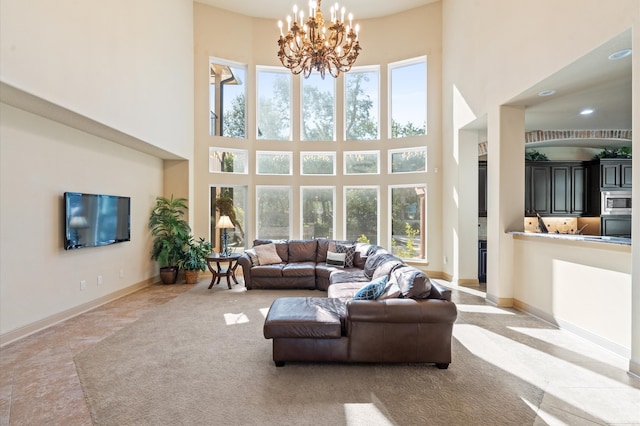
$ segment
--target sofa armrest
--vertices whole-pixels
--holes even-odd
[[[347,322],[354,322],[402,323],[440,323],[453,324],[457,317],[457,312],[456,305],[452,302],[444,300],[434,299],[386,299],[373,301],[363,300],[353,300],[347,303]]]
[[[451,301],[451,290],[437,283],[434,280],[430,280],[431,284],[431,289],[430,293],[428,297],[430,299],[437,299]]]
[[[245,286],[247,290],[251,289],[251,271],[252,263],[249,257],[245,252],[238,259],[237,263],[242,267],[243,275]]]

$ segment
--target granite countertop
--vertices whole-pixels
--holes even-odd
[[[563,234],[553,233],[538,233],[515,231],[511,231],[510,234],[515,235],[521,235],[530,237],[534,237],[572,241],[579,241],[603,243],[630,246],[632,241],[631,238],[617,237],[606,236],[590,235]]]

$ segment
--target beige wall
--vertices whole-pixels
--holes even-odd
[[[443,194],[452,193],[465,184],[459,168],[470,168],[469,164],[457,162],[459,146],[455,143],[458,133],[467,123],[457,121],[456,108],[461,98],[477,120],[478,135],[487,132],[489,149],[489,216],[488,220],[489,272],[487,287],[488,298],[499,303],[519,302],[523,306],[530,306],[551,317],[562,317],[577,327],[584,327],[587,332],[615,342],[629,350],[631,345],[632,359],[640,360],[640,327],[630,328],[630,318],[640,318],[640,274],[620,275],[613,265],[602,261],[600,250],[582,250],[582,265],[595,265],[625,295],[633,294],[634,304],[619,306],[624,312],[620,315],[600,318],[616,318],[616,324],[625,336],[612,336],[592,324],[583,322],[587,310],[579,311],[580,304],[571,312],[552,304],[540,303],[539,298],[546,298],[566,288],[574,288],[569,275],[559,275],[548,285],[547,268],[552,266],[550,256],[563,259],[558,252],[549,253],[539,244],[533,245],[528,241],[519,241],[516,250],[510,236],[505,234],[520,216],[515,210],[503,208],[508,199],[522,200],[524,188],[518,189],[512,185],[513,178],[520,179],[524,138],[515,138],[501,128],[504,116],[502,104],[629,28],[633,30],[633,46],[637,51],[640,29],[640,3],[634,0],[619,0],[613,4],[605,0],[574,0],[558,1],[499,0],[472,2],[461,0],[443,0]],[[466,220],[476,220],[475,213],[460,211],[451,197],[443,197],[443,255],[453,259],[458,246],[469,243],[468,238],[456,232]],[[633,104],[634,118],[634,134],[638,134],[640,103],[635,89]],[[634,211],[634,246],[639,241],[638,226],[640,211]],[[639,86],[638,55],[634,53],[634,88]],[[446,273],[454,275],[462,268],[459,263],[445,266]],[[631,273],[631,255],[621,256],[627,273]],[[528,291],[523,291],[520,280],[525,278]],[[633,143],[635,150],[639,148],[639,138],[635,137]],[[575,293],[576,300],[581,300],[582,295]],[[607,313],[616,309],[608,305]],[[529,288],[536,283],[536,292]],[[511,150],[508,144],[517,144]]]
[[[150,238],[146,224],[155,197],[164,193],[164,158],[189,160],[193,149],[193,5],[191,0],[168,0],[159,5],[151,0],[80,1],[0,0],[1,113],[0,128],[0,344],[144,285],[157,276],[157,266],[149,260]],[[62,195],[65,190],[131,196],[131,242],[104,247],[63,251],[63,221]],[[179,182],[172,181],[169,189],[189,193],[188,173],[181,172]],[[80,291],[80,280],[87,280],[87,290]],[[97,275],[103,275],[103,285],[97,286]]]
[[[189,158],[192,145],[193,113],[192,0],[164,0],[161,6],[153,0],[112,0],[108,1],[86,0],[82,1],[64,0],[53,2],[46,0],[0,0],[0,56],[2,60],[0,81],[185,158]]]
[[[521,307],[547,320],[593,340],[619,354],[629,358],[631,343],[631,252],[629,247],[596,243],[570,242],[532,237],[520,237],[514,240],[514,297]],[[603,295],[615,295],[615,297],[603,297]]]
[[[339,113],[336,122],[337,142],[301,142],[299,137],[300,97],[300,77],[293,79],[293,124],[294,138],[293,142],[271,141],[256,141],[255,136],[255,66],[281,66],[277,56],[277,41],[279,34],[276,20],[253,19],[197,3],[194,6],[195,46],[195,94],[196,112],[195,147],[196,235],[208,235],[209,222],[208,207],[210,185],[249,185],[249,205],[248,218],[255,218],[255,191],[251,185],[292,185],[293,191],[292,236],[298,239],[300,230],[299,194],[301,186],[337,186],[335,212],[342,212],[343,194],[341,189],[343,185],[379,185],[381,206],[386,206],[388,195],[388,185],[408,183],[427,184],[428,194],[428,270],[440,270],[440,225],[442,212],[440,204],[441,78],[441,5],[437,3],[385,18],[361,21],[360,43],[363,48],[357,62],[357,66],[380,65],[381,96],[380,113],[382,141],[342,141],[342,118]],[[387,65],[392,62],[426,55],[428,67],[428,135],[407,140],[389,140],[387,121]],[[214,174],[208,172],[208,150],[210,146],[249,149],[250,171],[254,163],[256,150],[288,150],[293,152],[294,170],[299,170],[299,151],[335,150],[338,162],[336,177],[297,176],[293,177]],[[209,136],[208,71],[209,56],[248,64],[248,141]],[[387,149],[416,145],[416,140],[428,148],[428,173],[409,176],[350,176],[346,179],[342,174],[342,153],[346,150],[381,150],[381,170],[387,170]],[[388,245],[387,209],[381,207],[380,244]],[[336,97],[339,112],[342,104],[343,79],[341,75],[336,81]],[[336,215],[336,237],[341,238],[344,224],[341,215]],[[250,243],[255,237],[255,223],[251,220],[247,230],[247,239]],[[410,39],[408,43],[401,42]]]
[[[0,331],[2,335],[147,280],[158,273],[149,258],[150,237],[146,227],[148,216],[154,197],[162,191],[162,161],[106,140],[79,131],[0,103],[0,202],[2,206],[0,221],[0,292]],[[63,249],[64,204],[62,197],[65,191],[111,194],[131,197],[131,241],[110,246],[67,251]],[[87,290],[80,291],[80,280],[87,280]],[[103,285],[97,286],[97,275],[103,275]]]

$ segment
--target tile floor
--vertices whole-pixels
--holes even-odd
[[[92,421],[81,388],[73,359],[75,355],[133,322],[151,310],[190,289],[192,285],[179,284],[175,285],[155,285],[102,306],[0,348],[0,425],[91,425]],[[537,329],[512,327],[511,331],[530,335],[524,337],[545,343],[536,349],[547,364],[538,365],[537,371],[517,371],[522,368],[514,363],[504,362],[500,367],[534,382],[544,376],[545,395],[539,408],[531,407],[539,413],[535,425],[599,424],[622,425],[640,425],[640,381],[626,374],[627,361],[620,357],[566,332],[547,327]],[[495,342],[502,352],[531,351],[527,347],[510,342],[493,332],[494,325],[487,322],[486,327],[471,330],[467,324],[458,324],[454,329],[454,337],[477,355],[495,360],[499,354],[486,352]],[[483,302],[483,288],[454,287],[454,298],[460,311],[508,314],[509,310],[500,310]],[[584,353],[597,354],[597,359],[585,358]],[[590,413],[587,419],[583,413]]]
[[[169,285],[154,285],[55,325],[0,348],[0,425],[63,425],[67,426],[91,425],[92,421],[86,404],[73,359],[75,355],[128,325],[159,305],[167,302],[194,286],[183,284]]]

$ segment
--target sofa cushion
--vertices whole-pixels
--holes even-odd
[[[249,258],[252,266],[256,266],[260,264],[259,261],[256,251],[253,249],[246,249],[245,252]]]
[[[412,266],[404,266],[394,269],[390,276],[390,281],[394,282],[398,285],[403,296],[407,298],[420,299],[428,298],[431,291],[431,281],[423,272]]]
[[[379,300],[388,299],[398,298],[402,297],[402,293],[397,283],[389,280],[382,295],[378,298]]]
[[[275,244],[271,243],[270,244],[266,244],[255,246],[254,250],[257,256],[260,265],[267,265],[281,263],[282,261],[276,250]]]
[[[316,262],[317,240],[291,240],[288,244],[288,263],[305,262]]]
[[[278,264],[264,265],[255,266],[251,268],[252,277],[267,277],[276,278],[282,277],[282,272],[285,265],[283,262]]]
[[[325,263],[330,240],[326,238],[319,238],[321,239],[317,239],[317,243],[316,260],[317,263]]]
[[[326,264],[327,266],[331,266],[339,268],[344,268],[345,266],[345,260],[346,254],[344,253],[336,253],[328,250],[327,255]]]
[[[327,291],[327,298],[337,298],[346,301],[352,300],[356,293],[366,285],[369,283],[367,282],[344,282],[330,285]]]
[[[371,280],[375,271],[379,266],[388,261],[398,261],[402,262],[402,260],[391,254],[382,252],[367,256],[364,268],[364,274]]]
[[[300,277],[315,276],[315,262],[298,262],[296,263],[289,263],[285,264],[282,271],[282,275],[285,277]]]
[[[370,247],[370,244],[364,243],[357,243],[356,246],[353,265],[358,268],[363,269],[367,258],[367,253]]]
[[[355,268],[347,268],[343,269],[339,269],[331,273],[330,278],[330,283],[332,284],[350,282],[368,282],[371,280],[365,276],[363,270]]]
[[[384,275],[373,281],[363,287],[357,292],[353,298],[353,300],[376,300],[384,293],[386,286],[388,278],[386,275]]]
[[[336,244],[336,253],[345,253],[345,267],[353,267],[354,258],[355,254],[355,245],[351,244]]]
[[[393,270],[397,268],[405,265],[401,260],[388,258],[385,262],[381,263],[374,271],[372,276],[372,280],[376,279],[382,276],[389,276]]]

